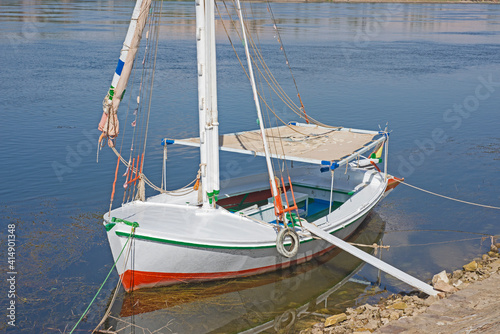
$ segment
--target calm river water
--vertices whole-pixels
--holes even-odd
[[[0,305],[4,315],[0,322],[0,330],[11,332],[42,333],[70,332],[105,278],[113,263],[100,217],[109,204],[116,160],[109,150],[102,151],[96,164],[97,126],[101,112],[101,102],[108,89],[131,14],[134,1],[104,0],[69,1],[41,0],[5,0],[0,3],[0,130],[0,208],[3,262]],[[393,175],[404,176],[408,183],[454,198],[500,207],[500,5],[465,4],[390,4],[272,3],[272,7],[304,104],[311,115],[327,124],[370,129],[388,126],[392,130],[389,168]],[[127,296],[121,292],[106,326],[124,326],[122,320],[153,331],[183,333],[261,331],[272,334],[286,327],[290,333],[352,305],[375,301],[382,295],[412,289],[369,266],[362,266],[351,257],[338,251],[311,265],[276,274],[220,283],[152,290]],[[401,185],[374,211],[355,240],[366,243],[381,242],[392,247],[382,252],[382,259],[422,279],[429,280],[436,271],[455,269],[487,250],[491,235],[500,235],[500,211],[445,200]],[[161,138],[196,135],[196,80],[193,2],[165,2],[147,160],[145,172],[159,184],[161,167]],[[233,132],[257,126],[249,86],[219,23],[219,101],[221,132]],[[290,97],[296,94],[264,3],[245,4],[266,59]],[[198,168],[197,151],[173,148],[169,153],[168,188],[180,187],[192,179]],[[262,160],[221,154],[221,175],[224,182],[243,173],[264,167]],[[114,271],[79,329],[85,333],[95,327],[103,315],[118,277]],[[7,234],[16,235],[14,271],[15,285],[5,283],[9,277]],[[15,328],[8,324],[6,308],[15,300]],[[294,121],[294,114],[278,106],[279,117]],[[17,298],[7,298],[14,285]]]

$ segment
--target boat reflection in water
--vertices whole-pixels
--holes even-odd
[[[112,308],[110,316],[102,327],[107,333],[136,331],[148,333],[219,333],[223,332],[272,333],[280,331],[295,332],[332,314],[354,304],[354,300],[366,290],[366,283],[351,278],[363,267],[362,261],[336,248],[321,257],[298,266],[275,272],[251,277],[195,284],[182,284],[159,288],[143,289],[126,294],[122,288]],[[376,213],[371,213],[360,228],[346,241],[369,245],[379,242],[384,232],[385,224]],[[373,248],[364,248],[373,254]]]

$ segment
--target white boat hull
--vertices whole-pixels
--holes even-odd
[[[276,270],[305,262],[330,250],[334,247],[326,241],[314,238],[306,230],[299,234],[300,246],[297,254],[291,258],[280,255],[276,248],[277,228],[228,211],[221,207],[207,210],[193,205],[162,202],[163,201],[133,202],[112,211],[111,216],[139,223],[127,247],[125,245],[132,231],[132,227],[123,223],[110,223],[109,215],[104,217],[109,241],[118,272],[121,276],[124,288],[129,291],[141,288],[181,283],[223,279],[253,275]],[[367,171],[357,172],[370,182],[340,207],[323,217],[313,222],[325,231],[343,239],[351,235],[359,226],[373,207],[383,198],[387,184],[380,173]]]

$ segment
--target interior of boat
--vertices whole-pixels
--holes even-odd
[[[334,175],[333,186],[330,172],[321,173],[318,168],[300,168],[302,173],[294,173],[298,177],[291,177],[292,182],[285,181],[284,186],[280,183],[282,203],[290,207],[296,204],[298,209],[291,213],[287,218],[296,222],[300,219],[305,219],[310,222],[315,221],[338,208],[367,184],[363,182],[366,169],[350,169],[347,173],[339,172]],[[266,222],[276,224],[276,218],[274,210],[274,200],[265,174],[231,180],[229,187],[220,192],[222,196],[217,200],[217,204],[231,212],[243,215]],[[255,186],[249,187],[250,182]]]

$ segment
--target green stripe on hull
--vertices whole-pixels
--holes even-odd
[[[266,246],[226,246],[214,245],[202,244],[186,242],[172,240],[134,234],[133,237],[137,239],[170,244],[186,246],[195,247],[205,248],[222,249],[261,249],[272,248],[276,247],[275,244]],[[359,218],[354,221],[343,227],[337,229],[329,234],[333,234],[359,221],[362,218]],[[130,233],[115,231],[116,235],[120,237],[129,237]],[[306,243],[318,239],[310,238],[305,240],[300,241],[300,244]],[[289,245],[289,243],[284,245]]]

